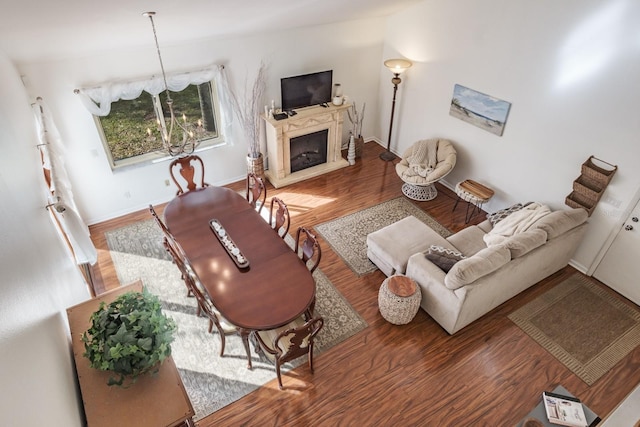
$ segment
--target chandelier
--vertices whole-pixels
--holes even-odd
[[[163,110],[161,106],[159,95],[154,98],[154,106],[157,117],[157,124],[159,133],[160,133],[164,150],[172,157],[177,157],[192,154],[199,143],[197,137],[205,132],[202,123],[202,119],[198,119],[197,123],[189,123],[185,114],[182,114],[182,121],[176,119],[174,111],[173,102],[168,88],[167,79],[161,55],[155,26],[153,18],[156,12],[150,12],[144,12],[143,16],[148,17],[151,23],[152,28],[166,94],[166,103],[169,115],[169,125],[167,126]],[[147,140],[155,141],[151,129],[147,127]],[[176,128],[177,133],[181,133],[181,140],[178,136],[175,141],[172,140],[174,128]]]

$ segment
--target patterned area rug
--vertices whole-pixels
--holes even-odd
[[[640,344],[640,311],[613,296],[593,283],[590,279],[580,274],[576,273],[569,278],[508,316],[512,321],[586,383],[591,385],[636,347]]]
[[[444,237],[449,237],[452,233],[416,205],[404,197],[400,197],[325,223],[314,227],[351,269],[355,273],[359,276],[375,271],[377,267],[367,257],[366,237],[369,233],[373,232],[404,218],[412,215],[420,220]]]
[[[106,233],[107,243],[121,284],[127,284],[140,278],[149,290],[160,297],[165,313],[176,320],[178,329],[175,341],[172,345],[172,354],[196,413],[194,419],[198,420],[240,398],[276,377],[274,365],[263,355],[252,354],[253,371],[246,368],[246,354],[240,338],[237,334],[227,335],[224,358],[219,356],[220,338],[214,327],[214,334],[208,334],[208,320],[196,316],[196,300],[186,296],[186,288],[178,269],[173,263],[162,245],[162,233],[152,219],[134,224]],[[315,313],[320,315],[325,319],[324,327],[318,335],[314,352],[316,356],[369,326],[335,288],[321,270],[317,269],[314,275],[317,284]],[[306,358],[301,358],[285,367],[284,372],[302,363],[306,363]],[[289,235],[287,241],[291,245],[294,241]]]

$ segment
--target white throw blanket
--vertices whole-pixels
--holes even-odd
[[[413,145],[411,154],[406,159],[410,167],[402,174],[408,176],[417,176],[425,177],[432,171],[433,171],[437,162],[437,143],[421,143]]]
[[[531,203],[522,209],[511,214],[501,221],[496,224],[491,231],[483,236],[483,240],[487,246],[492,246],[497,245],[514,235],[527,230],[538,220],[551,212],[548,206],[537,203]]]

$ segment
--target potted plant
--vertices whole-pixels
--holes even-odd
[[[264,179],[264,163],[262,154],[260,151],[260,132],[261,124],[260,115],[263,95],[265,87],[265,80],[266,68],[264,63],[260,64],[251,92],[245,85],[244,97],[240,100],[232,90],[230,92],[231,101],[233,108],[248,141],[247,166],[249,172],[253,172]]]
[[[171,353],[171,344],[176,326],[174,320],[164,315],[158,298],[144,289],[143,292],[127,292],[109,304],[101,303],[99,309],[91,315],[91,326],[82,336],[85,348],[84,357],[89,359],[91,367],[101,370],[112,372],[107,384],[123,386],[128,378],[128,386],[136,382],[138,377],[146,373],[157,373],[159,366]]]

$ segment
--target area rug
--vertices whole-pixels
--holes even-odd
[[[172,354],[196,413],[194,419],[198,420],[240,398],[276,377],[274,365],[263,355],[252,354],[253,369],[248,371],[245,351],[240,337],[236,334],[226,336],[225,357],[219,357],[220,338],[214,327],[214,334],[208,334],[208,320],[196,316],[196,299],[186,296],[186,288],[178,270],[161,244],[162,234],[153,220],[148,219],[104,234],[121,284],[127,284],[140,278],[147,288],[161,299],[164,312],[175,320],[178,326],[176,339],[172,345]],[[316,356],[369,326],[331,283],[320,268],[313,273],[317,284],[315,313],[324,317],[324,327],[318,335],[314,352]],[[305,357],[285,366],[284,372],[306,361]],[[294,240],[288,235],[287,243],[292,244]],[[316,363],[323,364],[321,356]]]
[[[640,344],[640,311],[597,286],[592,280],[576,272],[552,289],[507,316],[525,332],[586,383],[591,385]]]
[[[375,271],[377,267],[367,258],[366,238],[368,234],[409,216],[416,217],[444,237],[449,237],[452,233],[416,205],[404,197],[399,197],[331,221],[326,222],[315,227],[317,231],[358,277]]]

